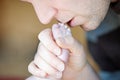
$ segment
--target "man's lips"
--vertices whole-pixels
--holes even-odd
[[[58,20],[57,19],[58,22],[67,24],[68,25],[71,27],[78,26],[74,23],[73,19],[74,21],[74,18],[70,18],[72,19],[64,21],[60,20],[62,21]]]
[[[66,23],[71,27],[73,27],[77,25],[73,24],[73,18]]]

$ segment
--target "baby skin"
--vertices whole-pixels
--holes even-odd
[[[54,39],[57,40],[59,38],[65,37],[68,36],[72,36],[70,28],[68,28],[68,26],[61,23],[57,23],[59,24],[54,24],[52,28],[52,31]],[[58,56],[59,58],[65,62],[67,62],[69,54],[69,50],[62,48],[61,47],[61,51],[62,51],[60,56]]]
[[[33,74],[34,75],[25,80],[75,80],[80,72],[83,68],[85,66],[86,62],[85,54],[82,45],[75,39],[74,39],[69,28],[65,25],[60,23],[56,24],[55,23],[52,27],[52,29],[46,29],[41,32],[38,37],[40,41],[40,43],[38,47],[38,49],[33,61],[29,64],[28,68],[29,72]],[[73,76],[73,74],[75,75],[77,76]]]

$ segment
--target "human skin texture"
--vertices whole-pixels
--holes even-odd
[[[59,24],[54,24],[52,28],[52,31],[54,39],[56,40],[61,37],[70,36],[72,36],[70,28],[66,25],[62,23],[57,23]],[[68,61],[69,53],[70,53],[69,50],[61,48],[61,52],[62,52],[60,56],[57,56],[66,63]]]
[[[111,0],[23,0],[31,3],[33,3],[32,4],[39,19],[43,24],[47,24],[54,18],[59,21],[63,23],[65,23],[71,26],[71,27],[78,26],[82,27],[83,29],[87,31],[92,30],[98,27],[98,26],[104,18],[106,14],[109,7],[110,1]],[[73,37],[69,36],[63,38],[63,37],[56,40],[52,39],[54,38],[50,36],[52,35],[50,28],[45,30],[40,33],[43,34],[40,38],[39,38],[41,42],[39,46],[38,47],[38,51],[35,57],[35,59],[31,63],[29,67],[29,71],[34,75],[39,77],[42,76],[44,77],[48,75],[53,76],[55,77],[57,73],[60,75],[61,75],[60,73],[64,70],[64,66],[60,67],[59,68],[52,64],[51,64],[48,62],[50,65],[46,64],[45,63],[46,63],[43,59],[43,57],[46,59],[49,59],[49,57],[47,58],[44,57],[46,55],[41,54],[37,54],[40,53],[46,53],[45,51],[51,52],[55,55],[57,55],[57,56],[61,54],[61,48],[65,48],[69,50],[71,55],[70,56],[68,61],[68,65],[66,65],[66,68],[63,74],[63,78],[61,79],[66,80],[71,80],[65,75],[64,75],[66,72],[69,76],[73,77],[72,74],[76,74],[77,75],[81,72],[78,72],[82,69],[86,62],[84,51],[81,44],[74,39]],[[60,59],[56,58],[57,59],[52,61],[57,61],[62,64],[60,65],[65,65]],[[79,77],[77,76],[73,76],[75,77],[70,79],[76,80],[75,78]],[[86,71],[87,70],[88,66],[82,71]],[[41,65],[41,63],[44,63],[44,64],[45,65]],[[89,74],[89,70],[88,69],[88,73],[85,74]],[[96,79],[92,79],[90,80],[98,80]],[[50,57],[53,59],[56,59],[54,58]],[[42,55],[42,58],[38,58],[41,57]],[[51,45],[52,47],[52,48],[50,47]],[[52,67],[50,66],[51,65],[52,65]],[[46,65],[46,70],[45,68]],[[47,55],[49,54],[45,54]],[[39,72],[39,76],[38,74]],[[83,78],[82,80],[84,80]],[[57,65],[57,62],[56,63]],[[81,65],[78,65],[79,64]],[[55,68],[52,68],[53,67]]]
[[[46,35],[48,31],[47,30],[49,29],[44,30],[39,34],[39,38],[41,42],[38,47],[38,50],[35,57],[34,61],[31,63],[35,63],[31,65],[33,66],[30,65],[30,66],[29,70],[32,74],[40,76],[40,74],[34,74],[36,72],[32,69],[31,68],[31,67],[35,67],[36,64],[39,68],[43,68],[41,69],[38,70],[43,74],[44,72],[44,76],[42,74],[41,76],[48,78],[49,78],[49,75],[57,78],[61,78],[62,77],[62,73],[64,70],[66,62],[67,64],[68,57],[70,53],[70,50],[67,50],[66,46],[65,49],[60,47],[57,47],[59,46],[55,43],[59,43],[59,44],[61,43],[57,40],[59,39],[62,40],[60,39],[64,40],[65,37],[70,37],[69,40],[70,41],[74,40],[71,38],[73,38],[71,32],[69,28],[63,24],[59,24],[61,23],[57,24],[54,24],[52,27],[52,33],[51,38],[53,35],[53,40],[55,41],[54,43],[49,41],[51,40],[44,35]],[[56,46],[49,45],[47,44],[52,43]],[[43,64],[47,64],[47,63],[51,65],[52,66],[45,65]],[[45,60],[44,63],[41,59]],[[59,71],[59,73],[58,74],[55,72]],[[58,65],[57,67],[55,63],[57,62],[57,66]],[[52,69],[55,68],[57,69],[54,70]],[[53,54],[51,53],[49,52],[53,52]],[[50,70],[46,70],[46,68],[48,69]],[[59,59],[57,58],[58,56],[59,58]],[[57,52],[60,51],[59,53]],[[53,62],[50,61],[52,60]],[[52,67],[53,67],[53,68],[49,68]],[[40,58],[39,56],[40,54]],[[54,62],[55,60],[56,62]]]
[[[72,36],[70,28],[67,27],[68,26],[61,23],[55,24],[52,27],[53,38],[54,38],[54,40],[57,40],[58,38],[66,37],[66,36]],[[68,50],[67,49],[61,48],[61,55],[56,56],[59,57],[60,60],[64,62],[64,64],[66,64],[68,60],[69,54],[71,52]],[[37,78],[38,77],[32,76],[28,78],[27,80],[37,80],[37,79],[40,79],[40,78]],[[62,77],[62,72],[60,72],[57,76],[55,76],[57,80]],[[50,77],[47,77],[47,78],[41,78],[41,80],[47,79],[46,80],[53,80],[53,76],[52,79]],[[48,56],[48,55],[45,55]],[[46,40],[45,40],[46,41]],[[45,56],[44,56],[45,57]],[[31,70],[30,70],[31,71]],[[39,75],[39,74],[38,75]],[[58,79],[57,79],[58,78]]]
[[[87,30],[92,30],[98,27],[98,26],[104,18],[108,10],[110,2],[112,1],[110,0],[22,0],[25,1],[32,3],[33,6],[36,12],[39,19],[43,24],[47,24],[48,23],[54,18],[63,23],[67,23],[71,26],[77,26],[77,25],[83,28],[83,29],[89,31]]]
[[[39,35],[40,43],[38,47],[38,50],[35,56],[33,61],[32,61],[28,67],[29,72],[33,74],[33,77],[28,78],[27,80],[38,80],[36,79],[45,80],[89,80],[98,80],[98,78],[95,74],[91,67],[87,64],[86,59],[85,53],[82,45],[74,38],[72,36],[70,32],[69,28],[61,28],[56,24],[51,28],[54,30],[48,29],[46,29],[42,31]],[[64,62],[66,57],[66,55],[64,55],[60,58],[58,57],[64,53],[63,50],[64,49],[68,50],[69,57],[68,58],[67,63]],[[54,36],[53,38],[53,34],[55,34]]]

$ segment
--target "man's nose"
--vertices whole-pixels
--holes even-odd
[[[36,15],[37,13],[38,19],[39,19],[41,23],[46,24],[48,24],[53,18],[57,12],[56,9],[52,8],[52,7],[47,5],[47,4],[40,2],[34,2],[32,3],[35,9]]]
[[[45,8],[41,9],[36,9],[36,12],[39,19],[41,23],[46,24],[48,24],[54,17],[57,12],[55,9],[48,7],[50,8],[47,8],[43,9]]]

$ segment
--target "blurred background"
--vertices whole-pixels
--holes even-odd
[[[44,29],[53,25],[51,24],[58,23],[56,22],[58,21],[54,20],[50,23],[48,25],[44,25],[40,23],[31,4],[17,0],[0,0],[0,80],[26,80],[24,79],[30,76],[30,75],[27,69],[28,64],[32,61],[34,56],[36,52],[37,47],[39,42],[38,37],[37,37],[39,33],[40,32]],[[120,58],[118,54],[120,53],[120,51],[117,51],[117,55],[116,55],[111,55],[115,57],[109,57],[112,59],[108,59],[108,57],[104,57],[105,52],[103,55],[102,55],[100,51],[104,50],[107,51],[111,51],[112,52],[108,52],[108,54],[115,51],[112,51],[111,50],[114,50],[115,47],[109,47],[113,45],[114,44],[108,45],[107,46],[108,50],[106,50],[106,45],[101,46],[101,44],[105,44],[107,42],[112,43],[114,43],[114,39],[116,39],[115,42],[117,39],[117,44],[117,49],[120,50],[120,40],[119,35],[120,30],[119,25],[120,27],[120,16],[115,13],[110,9],[105,19],[101,24],[99,28],[93,31],[88,32],[86,33],[79,27],[72,29],[73,36],[80,41],[80,42],[85,48],[85,50],[87,54],[88,60],[93,68],[94,68],[96,72],[100,73],[100,77],[104,79],[101,80],[120,80],[120,78],[115,79],[110,77],[117,71],[120,72],[119,60]],[[106,59],[110,64],[111,66],[113,66],[115,65],[111,64],[113,59],[118,59],[116,60],[119,67],[117,69],[116,66],[114,72],[113,70],[112,72],[111,69],[114,69],[113,67],[110,68],[108,63],[104,63],[107,64],[103,66],[101,66],[101,63],[105,62]],[[116,30],[117,28],[119,31],[116,32],[119,32],[114,35],[118,37],[114,37],[106,38],[106,34],[110,32],[110,34],[112,30]],[[120,13],[120,2],[117,6],[113,6],[117,3],[114,3],[110,6],[118,13]],[[103,49],[95,49],[99,46],[103,47],[101,48]],[[113,39],[112,42],[110,42],[110,39]],[[118,73],[117,76],[120,76],[120,73]],[[97,53],[101,54],[99,56]],[[107,69],[103,69],[106,68],[106,65],[107,67]],[[112,1],[116,1],[118,0],[114,0]],[[113,75],[116,76],[116,75],[117,74]],[[105,34],[105,39],[104,37]],[[106,77],[107,74],[107,79]],[[91,55],[92,53],[92,57]]]
[[[30,62],[33,58],[35,53],[36,53],[37,46],[39,41],[37,37],[38,33],[45,28],[49,27],[53,24],[57,22],[54,20],[49,24],[48,25],[44,25],[40,23],[37,17],[31,4],[24,2],[23,2],[19,0],[0,0],[0,80],[14,80],[12,79],[19,80],[23,80],[27,77],[30,76],[29,71],[28,73],[27,67]],[[83,31],[80,29],[76,28],[72,30],[74,36],[85,46],[86,46],[86,43],[84,31]]]

